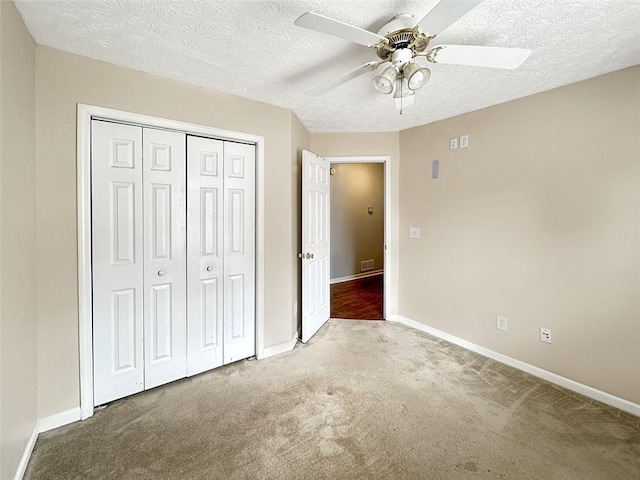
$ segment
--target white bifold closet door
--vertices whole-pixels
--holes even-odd
[[[185,149],[186,135],[182,133],[143,128],[144,252],[144,294],[145,390],[185,377],[187,360],[186,341],[186,178],[186,154]]]
[[[92,124],[92,241],[93,287],[94,404],[98,405],[254,355],[255,351],[255,146],[191,136],[176,132],[95,120]]]
[[[186,373],[186,245],[185,134],[99,121],[92,121],[92,231],[93,279],[94,400],[97,405],[184,377]]]
[[[255,146],[192,136],[188,136],[187,144],[188,224],[188,277],[187,281],[188,313],[188,374],[193,375],[255,354]]]

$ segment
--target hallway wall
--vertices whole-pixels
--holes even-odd
[[[344,163],[331,165],[335,172],[330,178],[331,200],[331,254],[330,279],[352,276],[361,273],[360,262],[364,260],[374,260],[374,270],[382,270],[384,266],[384,163]],[[368,207],[373,207],[373,212],[370,216]]]

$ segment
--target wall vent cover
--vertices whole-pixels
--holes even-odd
[[[369,271],[374,269],[374,261],[373,259],[369,259],[367,260],[361,261],[361,272]]]

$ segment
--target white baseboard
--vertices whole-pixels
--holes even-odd
[[[399,315],[392,315],[390,320],[401,323],[472,351],[547,381],[634,415],[640,416],[640,404],[635,403],[589,386],[502,354],[434,328]]]
[[[22,480],[25,473],[32,453],[38,436],[38,422],[34,426],[31,434],[28,441],[14,476],[14,480]]]
[[[298,341],[300,334],[299,330],[292,339],[286,342],[281,343],[264,349],[263,355],[262,359],[263,359],[283,353],[293,350]]]
[[[14,480],[22,480],[29,462],[32,453],[39,434],[80,420],[81,416],[80,406],[72,409],[55,414],[38,420],[34,426],[32,433],[26,446],[16,472],[14,476]]]
[[[38,433],[42,433],[74,422],[81,420],[81,412],[80,407],[76,407],[44,418],[38,421]]]
[[[376,270],[347,276],[330,279],[330,284],[335,284],[354,280],[374,276],[381,275],[385,272],[381,268],[380,270]]]

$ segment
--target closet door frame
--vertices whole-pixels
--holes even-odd
[[[77,200],[78,248],[79,343],[80,375],[80,412],[82,421],[94,414],[93,391],[93,325],[92,302],[92,261],[91,198],[91,120],[101,120],[159,129],[165,129],[187,134],[255,145],[256,156],[255,201],[255,273],[256,277],[255,290],[255,350],[257,359],[264,358],[264,265],[265,261],[264,248],[264,137],[255,135],[210,127],[79,103],[77,107]]]

